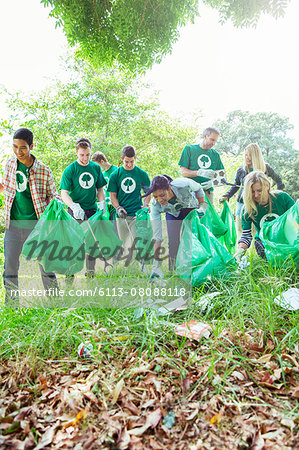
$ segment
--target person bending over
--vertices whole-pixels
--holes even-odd
[[[253,143],[248,145],[245,149],[244,154],[244,161],[243,165],[238,168],[236,174],[234,184],[221,198],[220,196],[219,203],[230,199],[233,195],[239,191],[237,199],[236,215],[237,219],[237,228],[240,233],[241,230],[241,221],[240,216],[243,205],[243,196],[244,182],[245,178],[250,172],[258,170],[264,173],[276,183],[278,190],[283,190],[285,186],[281,178],[273,169],[269,164],[265,163],[262,153],[261,149],[257,143]]]
[[[161,214],[166,213],[166,219],[168,239],[169,257],[169,269],[171,272],[174,268],[180,240],[180,234],[183,220],[192,209],[197,209],[201,217],[203,217],[208,204],[204,202],[204,192],[200,184],[188,178],[179,178],[174,180],[170,177],[166,175],[158,175],[153,178],[150,188],[148,192],[153,194],[153,199],[151,205],[151,214],[153,222],[154,238],[154,247],[155,255],[158,255],[162,240],[162,229]],[[154,258],[152,273],[151,277],[162,277],[161,262],[158,258]]]
[[[280,191],[271,191],[271,183],[267,176],[261,171],[254,171],[247,175],[245,180],[243,197],[244,201],[244,207],[241,214],[242,231],[242,235],[238,243],[238,249],[235,255],[237,262],[240,262],[242,257],[250,246],[252,239],[252,225],[253,223],[258,233],[255,236],[255,246],[257,253],[260,257],[265,258],[265,254],[264,247],[259,237],[259,232],[265,222],[271,221],[282,215],[293,206],[295,202],[287,193]]]

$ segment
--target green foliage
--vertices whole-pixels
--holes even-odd
[[[270,14],[277,19],[284,15],[285,10],[290,0],[234,0],[230,1],[224,0],[204,0],[204,3],[218,10],[220,14],[221,22],[223,23],[228,20],[231,19],[235,27],[247,27],[256,25],[261,14],[265,13]]]
[[[226,119],[217,121],[213,124],[220,130],[221,138],[217,144],[217,150],[234,155],[242,155],[246,146],[254,142],[258,143],[262,150],[266,161],[282,176],[286,185],[286,191],[296,199],[298,197],[299,187],[297,174],[299,169],[299,152],[293,148],[293,140],[288,137],[288,132],[294,128],[287,117],[282,117],[276,113],[272,113],[260,112],[255,114],[251,114],[247,111],[242,111],[239,110],[229,113]]]
[[[152,91],[138,79],[113,69],[104,68],[96,70],[86,63],[78,62],[72,72],[71,80],[64,84],[58,81],[55,86],[26,98],[22,93],[7,94],[9,108],[12,113],[9,119],[0,123],[0,130],[11,132],[18,126],[27,126],[35,133],[34,153],[51,168],[58,185],[63,171],[67,165],[76,159],[74,144],[77,139],[84,136],[90,138],[93,146],[92,151],[103,150],[111,163],[117,165],[121,162],[120,155],[122,147],[127,144],[133,145],[137,152],[138,164],[152,175],[166,172],[171,176],[178,176],[178,159],[183,148],[189,141],[194,142],[197,130],[195,126],[185,126],[178,119],[174,120],[159,109],[158,103]],[[141,101],[145,94],[150,99]]]
[[[96,66],[111,65],[116,61],[123,67],[133,72],[139,72],[148,69],[155,63],[159,63],[163,57],[171,52],[172,46],[179,36],[179,28],[194,20],[198,13],[199,0],[104,0],[41,0],[42,4],[51,8],[50,16],[56,18],[56,25],[62,27],[70,44],[77,47],[78,54]],[[236,0],[229,2],[225,0],[204,0],[205,3],[219,10],[222,22],[231,18],[235,26],[244,26],[255,25],[261,13],[268,13],[277,18],[283,14],[288,2],[287,0]]]

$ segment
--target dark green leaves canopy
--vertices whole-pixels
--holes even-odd
[[[160,62],[163,56],[171,52],[172,46],[179,36],[179,28],[194,20],[198,13],[199,0],[40,0],[46,6],[50,6],[51,10],[50,16],[56,18],[58,26],[62,26],[69,42],[72,45],[78,45],[78,54],[96,65],[112,65],[116,60],[122,67],[134,72],[140,72],[149,68],[155,63]],[[202,0],[208,5],[219,10],[222,22],[231,19],[236,26],[243,26],[254,25],[262,12],[269,13],[275,17],[282,16],[289,0]]]

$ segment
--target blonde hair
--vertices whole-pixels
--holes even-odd
[[[262,198],[266,199],[266,196],[268,196],[269,206],[269,211],[271,214],[272,210],[271,195],[272,193],[270,192],[271,186],[270,180],[268,178],[262,171],[253,171],[245,177],[244,190],[243,197],[245,209],[249,216],[252,218],[257,214],[257,205],[253,197],[252,186],[257,183],[260,183],[262,187]]]
[[[245,157],[245,153],[247,150],[248,155],[250,158],[252,162],[252,166],[253,170],[254,171],[258,170],[264,172],[262,173],[266,173],[266,167],[262,152],[258,144],[257,143],[253,143],[248,145],[245,149],[244,154],[244,168],[247,173],[249,173],[249,168],[247,165]]]

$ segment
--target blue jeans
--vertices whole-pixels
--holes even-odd
[[[180,211],[179,217],[176,217],[169,213],[166,213],[166,221],[168,238],[169,258],[169,269],[171,272],[174,268],[179,245],[180,241],[180,233],[182,225],[182,220],[195,208],[185,208]]]
[[[18,297],[13,291],[18,290],[18,274],[20,262],[19,260],[22,250],[24,242],[25,242],[32,230],[32,229],[19,228],[11,225],[10,228],[5,230],[4,245],[4,253],[5,257],[3,277],[4,286],[6,291],[5,300],[6,305],[13,306],[17,306],[18,301]],[[44,271],[43,267],[39,264],[42,280],[44,287],[47,290],[54,287],[58,287],[55,274],[51,272],[48,273]]]

